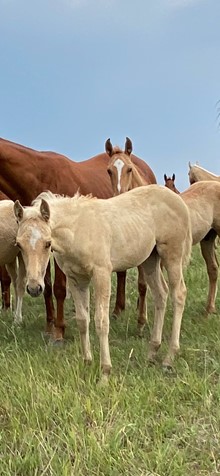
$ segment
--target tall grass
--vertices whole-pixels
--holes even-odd
[[[149,299],[149,323],[143,339],[136,338],[136,320],[137,278],[135,270],[129,272],[127,290],[127,310],[118,321],[111,320],[110,345],[113,369],[109,385],[105,388],[99,387],[96,382],[99,375],[99,348],[92,321],[91,336],[94,360],[90,367],[84,367],[81,358],[78,333],[75,322],[72,318],[74,308],[72,301],[66,301],[66,316],[67,320],[66,343],[62,348],[52,346],[44,336],[45,316],[43,300],[25,297],[24,310],[24,322],[20,328],[13,327],[11,314],[2,314],[0,328],[0,475],[43,476],[57,475],[62,476],[116,476],[120,475],[137,476],[212,476],[220,474],[220,315],[213,315],[208,319],[204,317],[204,309],[207,293],[207,278],[204,264],[200,256],[199,250],[195,247],[191,263],[186,273],[188,293],[181,334],[181,351],[175,362],[175,372],[163,374],[160,361],[165,352],[170,333],[172,312],[169,303],[164,328],[164,340],[160,351],[158,365],[148,366],[146,355],[153,314],[152,303]],[[220,310],[220,301],[218,297],[217,305]]]

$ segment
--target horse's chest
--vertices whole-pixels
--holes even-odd
[[[57,253],[55,256],[58,265],[61,269],[69,278],[73,278],[74,276],[83,275],[88,275],[92,272],[91,271],[89,263],[86,263],[86,261],[77,259],[77,257],[70,256],[63,254],[62,255]]]

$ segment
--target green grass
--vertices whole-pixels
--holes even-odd
[[[181,351],[175,362],[175,373],[163,374],[160,362],[165,353],[171,326],[171,307],[169,303],[164,328],[164,340],[160,350],[158,365],[148,366],[146,357],[150,330],[152,326],[152,303],[149,298],[149,325],[142,340],[136,337],[136,317],[137,279],[135,270],[129,271],[127,291],[127,310],[118,321],[111,320],[110,345],[113,368],[109,384],[105,389],[96,384],[99,374],[99,350],[93,322],[91,322],[91,337],[94,360],[90,367],[84,367],[82,362],[77,328],[73,318],[73,302],[66,300],[66,315],[67,321],[66,342],[63,348],[52,347],[44,336],[45,318],[44,302],[41,298],[35,300],[26,296],[24,304],[24,322],[20,328],[13,328],[11,314],[2,314],[0,328],[0,475],[9,476],[13,475],[106,476],[212,476],[220,474],[220,313],[206,320],[204,313],[207,291],[207,275],[198,249],[194,248],[192,260],[186,274],[188,293],[181,334]],[[220,297],[216,304],[220,311]]]

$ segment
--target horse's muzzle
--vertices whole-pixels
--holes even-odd
[[[28,285],[27,286],[26,288],[28,293],[31,297],[38,297],[42,292],[42,286],[40,285],[35,286],[37,287],[32,287]]]

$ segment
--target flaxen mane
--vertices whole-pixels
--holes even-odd
[[[50,191],[45,191],[41,193],[32,201],[32,205],[36,207],[40,205],[41,204],[41,200],[43,199],[49,202],[59,200],[72,201],[70,202],[79,201],[87,201],[92,199],[95,200],[98,198],[92,196],[92,194],[85,195],[81,195],[79,191],[76,192],[73,197],[58,194],[54,194]]]

